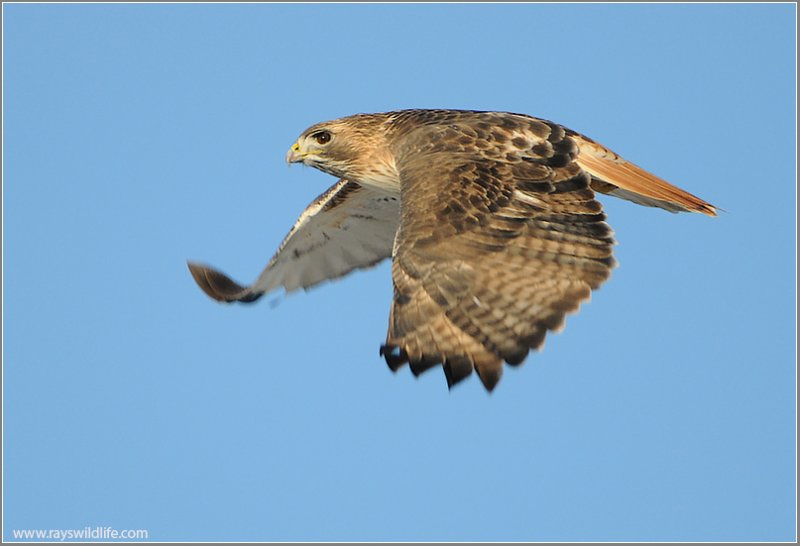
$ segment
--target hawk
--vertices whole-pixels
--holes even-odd
[[[255,283],[243,287],[221,272],[195,262],[187,264],[196,282],[210,297],[222,302],[251,302],[281,286],[286,292],[307,288],[391,258],[394,289],[386,341],[379,351],[393,372],[407,362],[414,376],[441,364],[450,388],[475,371],[489,392],[499,381],[505,365],[520,366],[531,349],[541,349],[547,332],[562,330],[566,314],[574,312],[607,279],[615,263],[611,250],[615,242],[596,192],[673,212],[686,211],[716,216],[716,207],[648,172],[587,137],[550,121],[515,113],[450,110],[409,110],[374,114],[360,114],[317,124],[304,131],[286,155],[289,163],[304,163],[340,179],[310,204],[301,215]]]

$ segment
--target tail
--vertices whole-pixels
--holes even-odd
[[[591,187],[596,191],[625,199],[641,205],[657,207],[673,212],[697,212],[712,216],[717,216],[717,207],[690,193],[670,184],[662,179],[627,161],[612,151],[584,136],[577,133],[570,134],[577,141],[580,151],[577,160],[578,164],[592,177]]]

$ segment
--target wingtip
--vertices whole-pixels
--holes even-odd
[[[454,357],[446,358],[443,363],[443,369],[447,384],[448,390],[452,390],[454,386],[468,377],[473,372],[473,362],[467,357],[458,356]]]
[[[208,296],[217,301],[228,303],[236,301],[243,302],[251,302],[256,300],[262,295],[259,293],[251,293],[247,288],[240,285],[224,274],[212,268],[199,263],[187,260],[187,266],[193,278],[197,284]]]
[[[481,367],[476,367],[476,371],[478,376],[486,391],[491,394],[499,382],[503,371],[502,361],[499,366],[495,366],[481,369]]]
[[[395,372],[401,367],[408,362],[408,356],[405,352],[397,346],[389,344],[385,344],[380,347],[379,353],[384,359],[387,365],[393,373]]]

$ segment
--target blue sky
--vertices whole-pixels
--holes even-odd
[[[795,533],[795,197],[795,7],[791,5],[32,5],[4,5],[3,213],[4,301],[4,540],[16,529],[67,529],[99,526],[148,530],[153,540],[794,540]],[[211,263],[243,282],[252,282],[304,206],[334,181],[314,169],[285,166],[284,153],[303,129],[316,122],[351,114],[411,107],[441,107],[517,111],[557,121],[602,142],[627,158],[727,210],[717,218],[671,214],[604,197],[620,267],[576,316],[520,369],[509,369],[492,396],[473,378],[449,392],[440,369],[415,379],[406,368],[393,375],[377,354],[385,333],[392,288],[388,264],[298,295],[246,307],[216,305],[198,290],[185,267],[187,258]]]

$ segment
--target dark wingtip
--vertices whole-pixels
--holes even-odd
[[[405,351],[394,345],[384,344],[386,345],[381,345],[379,354],[383,356],[389,368],[394,372],[395,372],[404,364],[408,362],[408,357]]]
[[[409,366],[414,376],[418,377],[423,373],[436,366],[442,363],[442,358],[435,355],[423,355],[419,360],[409,360]]]
[[[251,302],[256,300],[262,295],[259,293],[251,293],[247,288],[240,285],[224,274],[212,268],[188,260],[187,265],[195,281],[202,290],[210,297],[215,300],[228,303],[236,301],[243,302]]]
[[[456,384],[465,379],[472,373],[473,367],[472,362],[466,357],[452,357],[445,360],[443,364],[443,368],[447,383],[448,389],[452,389]]]
[[[491,393],[498,383],[502,375],[503,367],[496,368],[481,370],[476,367],[476,371],[481,381],[487,392]]]
[[[502,366],[494,366],[481,368],[474,365],[472,360],[467,356],[456,356],[442,359],[439,355],[424,355],[417,359],[411,360],[406,352],[401,347],[390,344],[385,344],[380,347],[379,354],[384,358],[389,368],[395,373],[403,365],[408,363],[414,376],[418,376],[434,366],[441,364],[444,372],[449,390],[472,374],[475,369],[480,380],[487,391],[491,393],[498,383],[502,375],[503,370]]]

